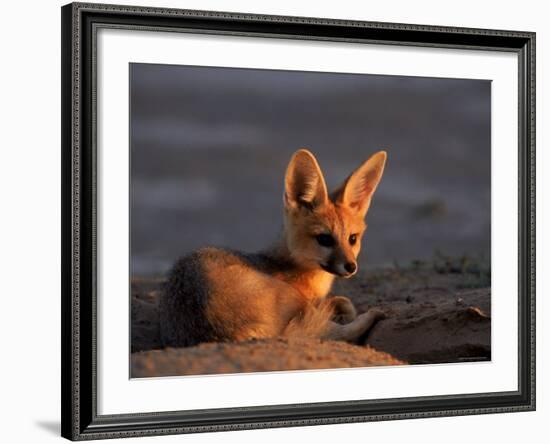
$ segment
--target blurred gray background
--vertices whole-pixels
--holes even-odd
[[[437,250],[448,255],[490,256],[490,153],[491,81],[200,67],[145,64],[130,64],[131,160],[131,275],[152,275],[165,273],[177,257],[201,246],[212,245],[255,251],[269,245],[280,233],[282,222],[282,200],[284,172],[291,155],[297,148],[306,147],[316,154],[330,189],[336,187],[364,160],[377,150],[385,149],[389,155],[384,176],[375,196],[367,218],[369,226],[359,261],[370,266],[396,262],[403,264],[416,259],[430,260]]]

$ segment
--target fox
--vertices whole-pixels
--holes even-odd
[[[282,235],[272,245],[256,253],[245,253],[228,249],[212,247],[201,248],[178,259],[168,275],[159,303],[160,330],[163,347],[187,347],[206,342],[229,342],[280,337],[302,337],[351,342],[366,334],[384,314],[380,309],[372,308],[359,315],[352,301],[344,296],[330,294],[335,278],[351,278],[358,270],[357,260],[367,225],[365,218],[384,171],[387,155],[385,151],[376,152],[347,177],[340,187],[329,194],[322,171],[316,158],[308,149],[301,148],[292,155],[284,178]]]

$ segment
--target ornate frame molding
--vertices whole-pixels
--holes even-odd
[[[341,423],[524,411],[535,410],[535,33],[526,32],[295,17],[78,3],[73,3],[62,7],[62,341],[62,436],[72,440],[93,439]],[[96,202],[95,125],[96,119],[95,51],[96,31],[100,27],[180,32],[200,32],[273,38],[288,38],[503,51],[517,52],[519,63],[519,209],[519,333],[519,391],[511,392],[395,399],[379,401],[348,401],[324,403],[136,414],[97,415],[96,364]]]

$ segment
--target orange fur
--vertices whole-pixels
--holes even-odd
[[[178,346],[213,340],[240,340],[252,337],[270,337],[282,335],[300,335],[342,340],[353,340],[365,332],[382,315],[374,309],[357,317],[351,300],[341,296],[328,298],[335,276],[350,278],[357,270],[357,259],[366,225],[364,219],[383,172],[386,156],[383,151],[375,154],[350,175],[338,190],[329,196],[322,172],[316,159],[309,151],[302,149],[293,155],[286,172],[284,198],[284,231],[281,241],[271,249],[257,254],[246,254],[214,248],[201,249],[183,258],[174,266],[160,304],[161,334],[165,345]],[[340,320],[344,325],[333,321]]]

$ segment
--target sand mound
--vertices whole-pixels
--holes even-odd
[[[173,348],[132,353],[132,377],[139,377],[208,374],[315,369],[362,367],[402,364],[402,362],[385,353],[377,351],[370,347],[357,346],[341,342],[306,339],[275,339],[252,340],[236,343],[209,343],[187,348]]]

